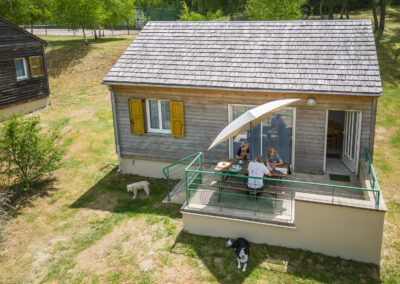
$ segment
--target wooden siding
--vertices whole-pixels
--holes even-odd
[[[43,44],[32,36],[31,36],[19,28],[7,22],[0,18],[0,47],[3,46],[22,46],[31,45],[42,46]]]
[[[47,73],[45,61],[44,46],[31,46],[26,48],[2,49],[0,47],[0,107],[38,98],[44,97],[49,95],[49,91],[47,79]],[[43,60],[43,67],[44,77],[30,78],[23,80],[17,82],[14,58],[24,57],[27,58],[31,56],[42,56]],[[29,74],[29,66],[27,66],[28,72]],[[27,63],[28,65],[28,58]]]
[[[296,129],[295,166],[298,171],[315,172],[322,172],[324,164],[325,124],[327,110],[357,110],[362,112],[361,154],[364,155],[364,148],[370,146],[373,139],[374,113],[373,102],[375,97],[324,95],[312,95],[317,100],[317,105],[312,107],[307,106],[306,99],[311,96],[306,94],[288,94],[266,93],[221,91],[182,89],[145,87],[113,86],[116,99],[116,111],[118,140],[120,145],[120,155],[125,156],[131,156],[175,161],[198,151],[205,151],[206,162],[214,162],[220,157],[226,157],[229,153],[227,142],[223,143],[207,153],[208,147],[219,132],[228,122],[228,104],[245,104],[258,105],[270,101],[285,98],[302,98],[300,102],[293,104],[296,109]],[[130,128],[128,98],[176,100],[184,102],[186,136],[182,138],[175,138],[168,135],[157,135],[153,134],[135,135],[131,134]]]

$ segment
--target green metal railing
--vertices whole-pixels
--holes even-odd
[[[200,153],[202,152],[198,152],[191,155],[171,164],[163,168],[163,173],[166,179],[167,179],[168,195],[168,201],[170,201],[171,183],[171,179],[174,179],[179,180],[184,178],[185,176],[185,169],[187,165],[188,164],[184,162],[186,162],[192,158],[195,157],[197,158]]]
[[[380,193],[380,188],[377,177],[376,176],[374,168],[372,164],[372,161],[369,153],[368,148],[365,148],[366,155],[365,156],[365,161],[368,162],[368,174],[372,175],[371,176],[371,178],[372,188],[376,190],[376,194],[375,198],[377,201],[377,205],[379,205]]]
[[[269,203],[275,204],[282,204],[286,209],[288,214],[292,214],[292,205],[295,192],[303,192],[330,196],[333,203],[336,198],[342,197],[354,199],[365,200],[364,192],[372,192],[375,200],[376,206],[379,206],[380,188],[370,159],[369,169],[372,176],[373,189],[348,186],[318,183],[293,180],[268,178],[256,178],[268,183],[268,187],[263,191],[273,196],[277,189],[285,192],[277,197],[254,196],[222,191],[225,189],[245,188],[246,180],[250,176],[208,171],[203,171],[203,154],[199,151],[185,170],[186,194],[188,206],[192,203],[206,205],[216,206],[220,208],[225,207],[229,207],[233,208],[238,205],[243,206],[248,210],[248,200],[252,200],[254,213],[266,210],[260,207],[260,200],[269,200]],[[277,206],[272,206],[274,213],[277,208]],[[230,199],[232,201],[229,206],[229,202],[224,202]],[[237,199],[235,205],[232,199]],[[207,199],[209,203],[203,204]],[[368,158],[369,157],[368,150],[366,150]]]

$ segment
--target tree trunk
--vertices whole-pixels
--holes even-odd
[[[30,27],[31,25],[31,32],[33,35],[33,24],[31,23]]]
[[[377,15],[376,6],[375,0],[371,0],[372,9],[374,21],[374,30],[377,31],[379,30],[379,26],[378,19]]]
[[[386,0],[380,0],[380,19],[379,30],[380,34],[382,34],[384,30],[385,26],[386,7]]]
[[[83,26],[82,28],[83,34],[85,45],[88,46],[88,43],[85,32],[85,28]]]
[[[111,31],[113,37],[114,36],[113,27],[111,27]]]
[[[95,40],[98,40],[96,29],[94,27],[93,32]]]
[[[345,4],[345,9],[346,19],[349,19],[348,6],[348,0],[344,0]]]
[[[101,29],[99,29],[98,32],[98,38],[101,39]]]
[[[320,19],[323,20],[324,19],[323,12],[323,1],[325,0],[321,0],[320,3]]]
[[[105,33],[103,28],[103,39],[105,37]]]
[[[332,20],[333,19],[334,19],[333,4],[332,0],[329,7],[329,12],[328,19]]]
[[[127,30],[128,36],[129,34],[129,21],[128,19],[126,23]]]
[[[343,19],[343,15],[345,8],[345,0],[342,0],[342,4],[340,14],[340,19]]]
[[[45,26],[45,33],[47,37],[47,25],[45,23],[44,28]]]

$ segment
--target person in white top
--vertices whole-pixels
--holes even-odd
[[[272,176],[269,170],[265,164],[264,164],[261,156],[257,156],[255,160],[250,162],[248,166],[248,176],[249,176],[247,184],[248,188],[251,189],[261,190],[264,186],[264,183],[262,179],[258,179],[252,178],[250,177],[256,177],[260,178],[264,177],[264,175],[268,176]]]

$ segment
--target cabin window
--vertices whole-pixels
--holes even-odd
[[[147,118],[147,124],[148,132],[153,133],[171,134],[170,110],[170,102],[163,100],[146,100]]]
[[[269,117],[253,128],[250,136],[250,131],[245,131],[236,135],[230,139],[229,146],[230,157],[235,157],[235,153],[242,143],[246,141],[250,143],[250,155],[255,158],[256,156],[261,155],[265,161],[268,147],[272,147],[276,149],[284,163],[293,165],[294,146],[295,120],[296,109],[292,107],[287,107]],[[229,106],[229,121],[231,122],[246,111],[255,107],[251,105],[241,105],[233,104]]]
[[[27,79],[28,77],[27,66],[26,59],[24,58],[16,58],[15,60],[16,76],[18,81],[21,80]]]
[[[32,78],[38,77],[42,77],[43,75],[43,70],[42,57],[40,56],[33,56],[29,58],[30,71]]]

